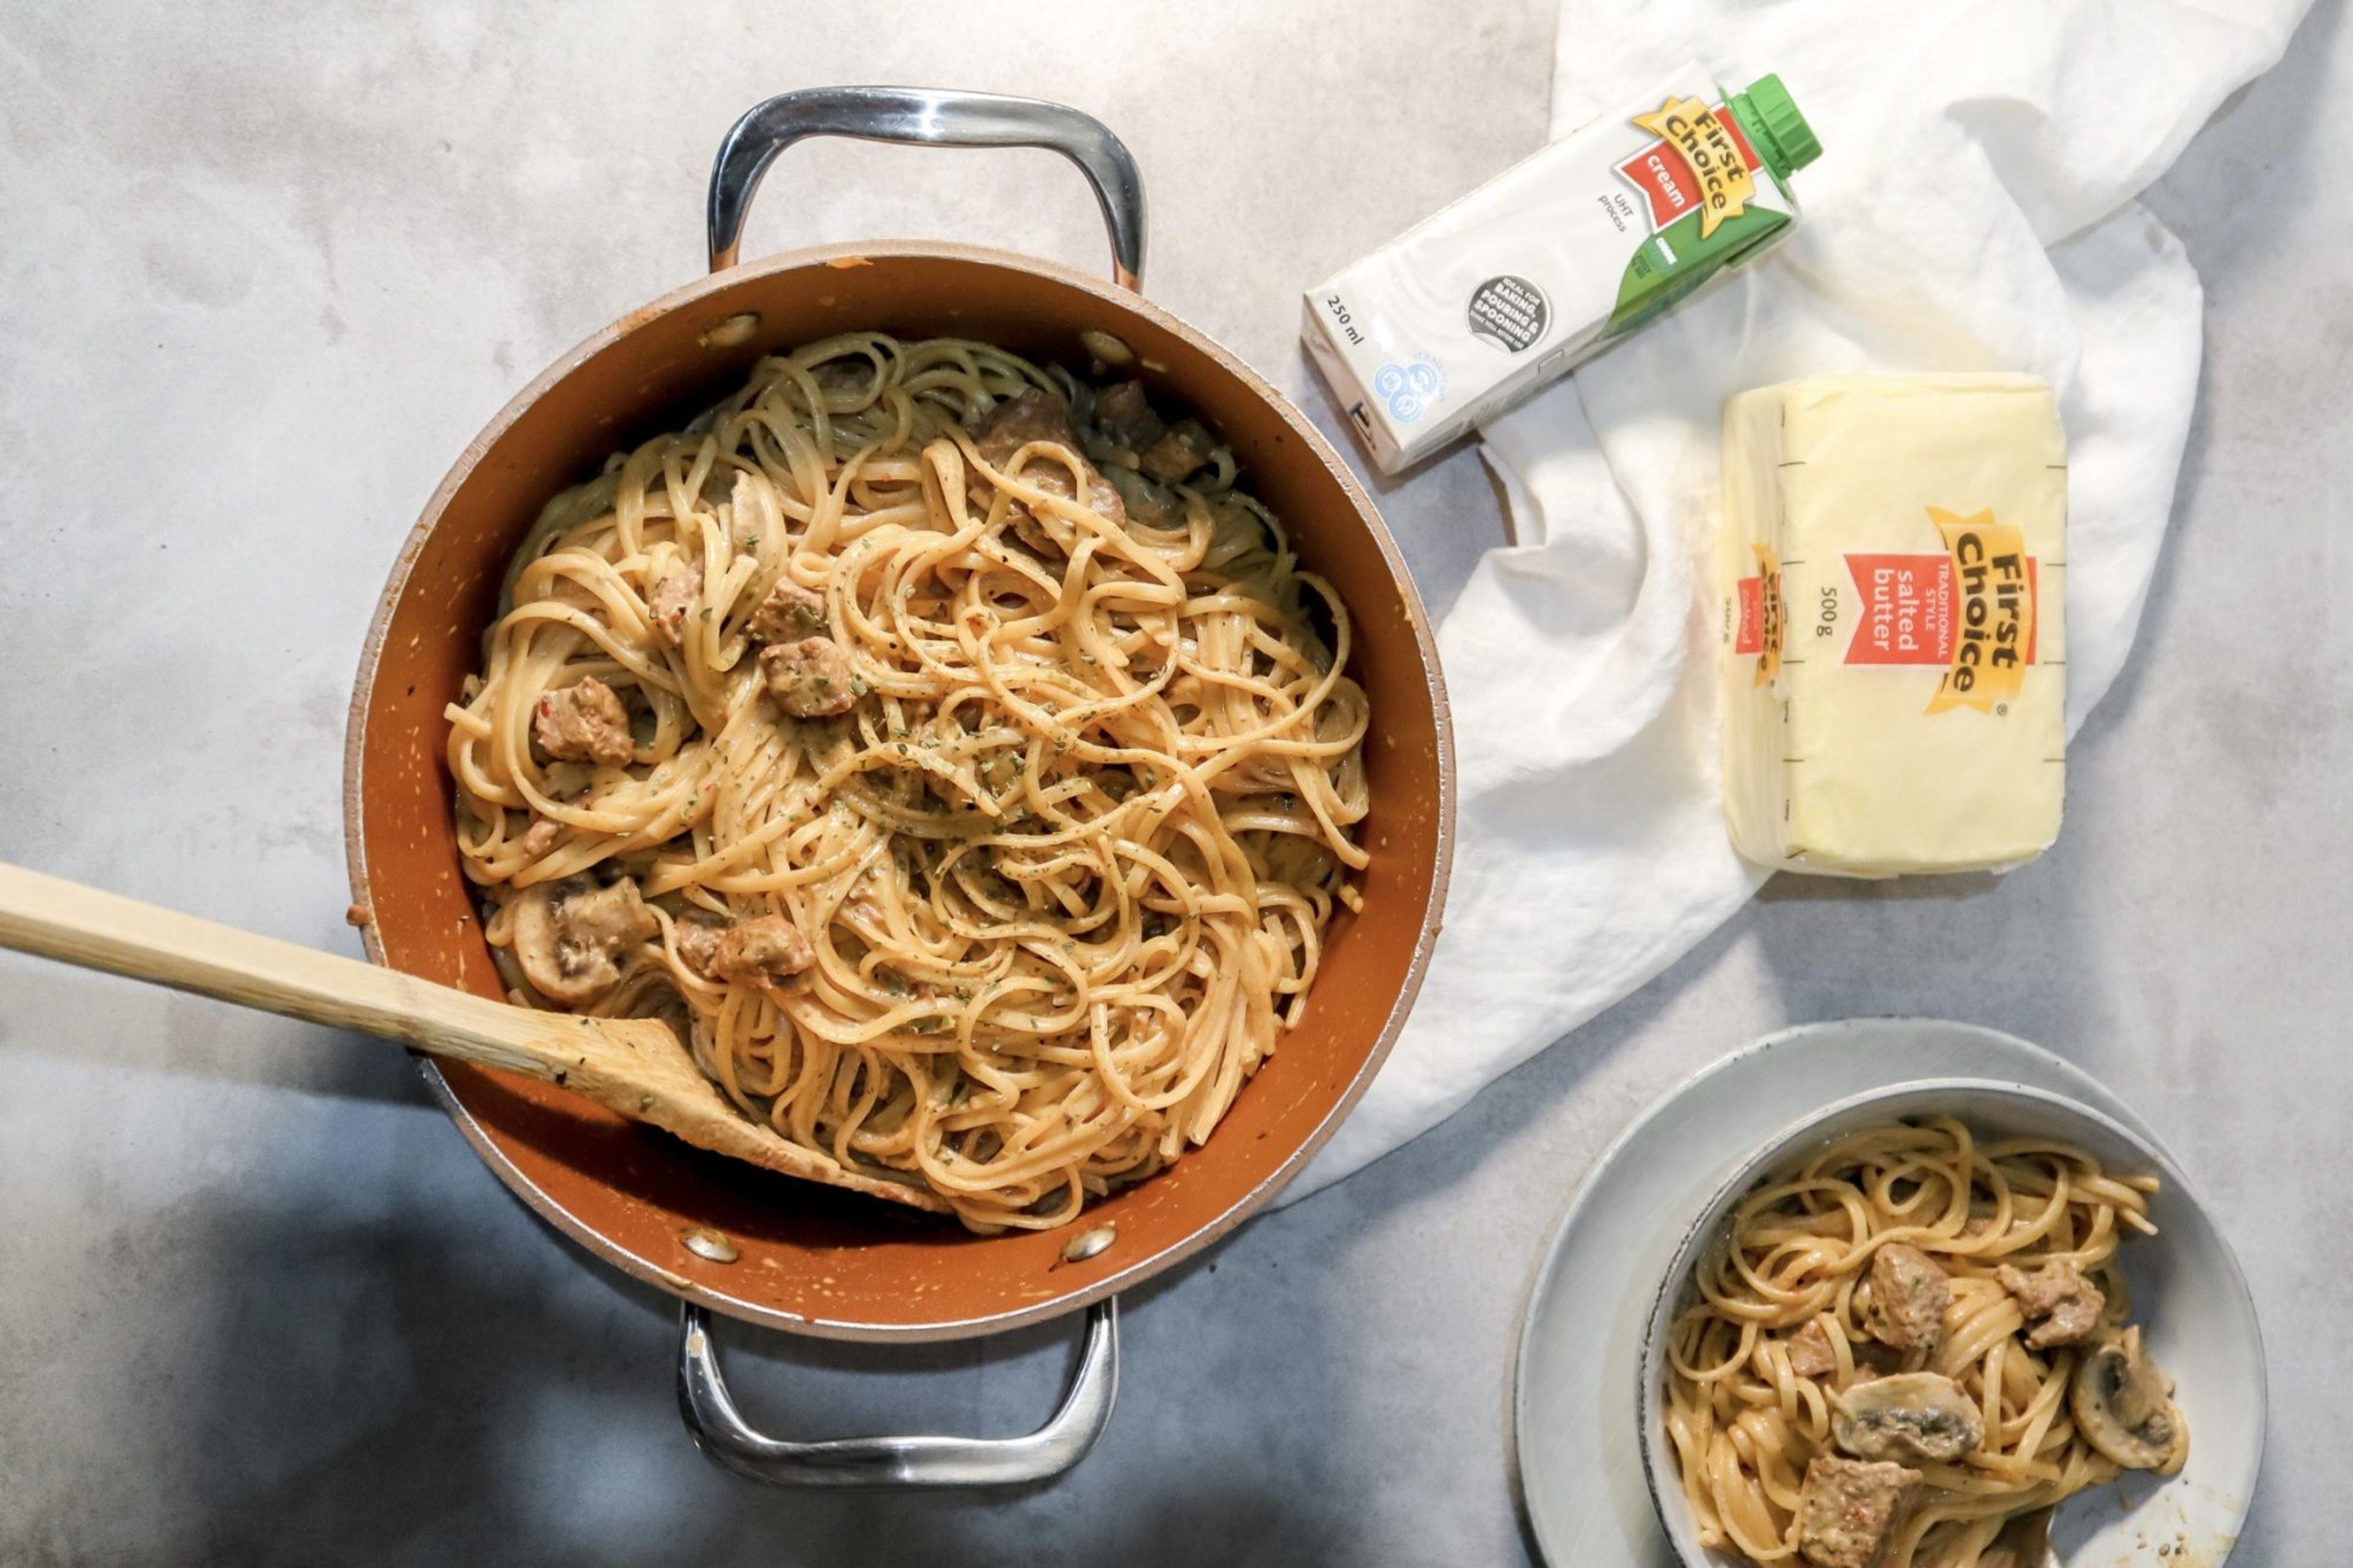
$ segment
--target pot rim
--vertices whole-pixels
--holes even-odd
[[[1445,908],[1454,848],[1457,781],[1450,705],[1428,615],[1394,538],[1360,481],[1313,423],[1274,385],[1214,339],[1140,293],[1056,263],[993,247],[937,241],[859,241],[798,248],[713,272],[628,311],[565,352],[514,395],[465,447],[431,495],[390,570],[367,631],[347,713],[343,793],[346,865],[354,905],[369,916],[359,931],[369,961],[385,965],[385,948],[375,923],[362,816],[365,727],[390,624],[421,553],[453,498],[497,442],[555,385],[607,348],[650,321],[754,279],[807,268],[859,266],[875,258],[974,262],[1024,271],[1145,318],[1187,342],[1274,411],[1329,472],[1361,518],[1401,596],[1430,700],[1438,751],[1435,865],[1410,963],[1378,1037],[1328,1112],[1273,1171],[1176,1244],[1082,1288],[1026,1308],[917,1325],[886,1325],[792,1314],[702,1286],[621,1247],[558,1202],[512,1161],[459,1097],[433,1057],[415,1053],[425,1084],[480,1158],[509,1190],[565,1237],[632,1278],[727,1316],[802,1335],[849,1341],[915,1342],[978,1337],[1059,1319],[1168,1270],[1221,1238],[1267,1205],[1335,1133],[1388,1057],[1424,981]]]

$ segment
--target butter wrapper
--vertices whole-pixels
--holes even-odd
[[[1725,703],[1723,750],[1729,833],[1743,857],[1775,868],[1855,876],[2010,868],[2041,854],[2058,836],[2064,796],[2066,450],[2056,400],[2047,383],[2017,374],[1823,378],[1744,392],[1725,405],[1721,628]]]

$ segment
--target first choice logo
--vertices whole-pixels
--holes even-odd
[[[1751,684],[1760,687],[1770,684],[1779,669],[1786,634],[1786,609],[1782,595],[1782,571],[1776,552],[1761,542],[1751,546],[1758,564],[1758,576],[1737,581],[1737,617],[1735,637],[1735,652],[1760,656]]]
[[[1466,318],[1471,333],[1511,353],[1519,353],[1534,345],[1543,337],[1549,321],[1548,300],[1534,283],[1518,276],[1502,275],[1485,280],[1472,293]]]
[[[1656,111],[1632,116],[1631,124],[1652,134],[1674,153],[1696,183],[1701,214],[1699,238],[1707,240],[1724,222],[1741,216],[1757,193],[1752,172],[1758,161],[1731,117],[1695,99],[1670,97]],[[1687,206],[1690,197],[1654,146],[1638,158],[1620,164],[1619,169],[1652,197],[1655,226],[1663,228]],[[1664,199],[1670,210],[1659,211]]]
[[[2038,608],[2031,569],[2021,528],[1998,522],[1989,510],[1965,518],[1932,506],[1927,510],[1948,547],[1958,597],[1956,637],[1947,670],[1927,711],[1932,713],[1961,705],[1989,712],[2019,693],[2034,639]]]
[[[2022,528],[1999,522],[1989,509],[1968,516],[1929,506],[1926,514],[1946,545],[1945,553],[1848,552],[1844,560],[1857,594],[1852,635],[1841,659],[1847,665],[1937,667],[1944,672],[1926,712],[1932,714],[1967,706],[1999,715],[2021,689],[2026,667],[2038,663],[2040,592],[2038,563],[2027,551]]]

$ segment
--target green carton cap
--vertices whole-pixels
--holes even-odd
[[[1744,95],[1753,111],[1753,125],[1763,132],[1763,144],[1757,150],[1777,175],[1783,176],[1815,161],[1822,152],[1820,142],[1778,76],[1767,75],[1754,82]]]

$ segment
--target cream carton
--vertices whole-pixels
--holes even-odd
[[[1820,145],[1777,77],[1764,77],[1744,92],[1725,94],[1694,64],[1616,112],[1551,144],[1304,295],[1304,343],[1380,470],[1391,474],[1447,443],[1784,237],[1798,216],[1785,180],[1819,154]]]

